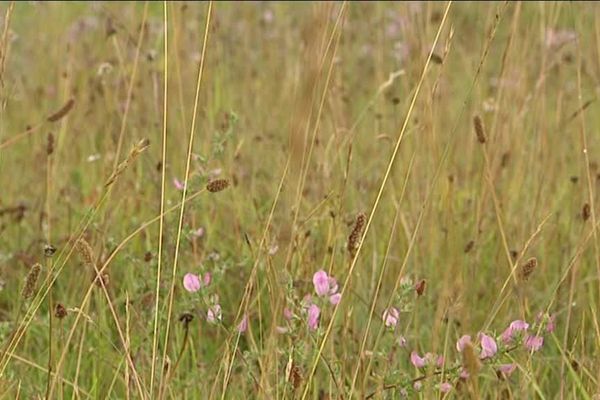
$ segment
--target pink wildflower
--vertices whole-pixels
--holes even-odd
[[[222,317],[221,306],[218,304],[214,304],[208,309],[207,316],[207,321],[211,323],[216,323],[219,321],[221,321]]]
[[[383,318],[385,326],[388,327],[394,327],[397,325],[399,317],[399,313],[398,309],[394,307],[390,307],[384,311],[382,318]]]
[[[426,364],[426,360],[427,359],[420,357],[416,351],[412,351],[410,355],[410,360],[413,365],[417,368],[423,368]]]
[[[544,342],[544,338],[541,336],[527,335],[525,338],[524,345],[527,350],[534,352],[538,351],[542,346]]]
[[[510,364],[503,364],[499,366],[498,370],[503,374],[507,377],[511,375],[515,370],[516,368],[516,364],[512,363]]]
[[[241,321],[237,327],[237,329],[239,333],[245,333],[248,327],[248,315],[246,314],[245,313]]]
[[[308,309],[308,326],[310,330],[316,330],[319,324],[320,310],[318,306],[314,304],[311,304]]]
[[[462,353],[467,344],[471,344],[471,336],[469,335],[464,335],[457,341],[456,346],[457,351]]]
[[[184,183],[177,178],[173,178],[173,185],[174,185],[176,189],[181,191],[184,190],[185,186]]]
[[[197,275],[190,273],[186,273],[183,279],[183,285],[184,287],[187,291],[192,293],[197,291],[200,289],[201,285],[199,277]]]
[[[492,337],[487,335],[483,333],[480,333],[481,348],[482,348],[480,355],[481,359],[491,358],[496,354],[497,350],[497,345],[495,341]]]
[[[447,393],[452,389],[452,385],[451,384],[447,382],[444,382],[440,384],[439,388],[442,393]]]

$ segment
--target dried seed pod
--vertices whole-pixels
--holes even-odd
[[[75,103],[75,99],[71,98],[63,105],[59,110],[47,117],[47,121],[50,122],[54,122],[58,121],[68,114],[73,107]]]
[[[527,281],[537,266],[537,260],[535,257],[531,257],[526,263],[521,266],[519,276],[521,280],[526,281]]]
[[[426,285],[426,280],[424,278],[415,285],[415,290],[418,296],[422,296],[424,292]]]
[[[37,285],[38,280],[42,267],[40,263],[36,263],[31,267],[26,279],[25,284],[22,293],[22,298],[27,299],[33,296]]]
[[[225,189],[229,186],[229,181],[226,179],[215,179],[217,180],[210,181],[206,186],[206,188],[209,192],[214,193],[219,192]]]
[[[68,313],[66,308],[60,303],[58,303],[55,308],[55,317],[59,319],[62,319],[66,317]]]
[[[364,229],[366,221],[366,217],[364,213],[359,213],[356,218],[356,221],[353,229],[348,239],[347,248],[351,256],[354,257],[358,248]]]
[[[585,203],[583,206],[582,211],[582,217],[584,221],[586,221],[590,218],[591,214],[591,208],[589,203]]]
[[[45,257],[49,258],[53,256],[55,254],[56,250],[56,249],[53,245],[49,244],[46,244],[44,247],[44,253]]]
[[[480,117],[480,116],[476,115],[473,119],[473,122],[476,135],[479,142],[479,143],[484,144],[486,141],[486,137],[483,122]]]

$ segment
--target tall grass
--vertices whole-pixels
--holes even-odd
[[[600,174],[597,87],[600,80],[600,13],[594,3],[353,3],[192,3],[182,2],[4,3],[0,8],[0,398],[282,398],[593,398],[600,393],[600,260],[597,217]]]

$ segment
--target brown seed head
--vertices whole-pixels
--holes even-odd
[[[48,133],[47,140],[47,146],[46,151],[48,156],[49,156],[53,153],[54,149],[54,137],[52,133]]]
[[[424,278],[415,285],[415,290],[418,296],[422,296],[424,292],[426,285],[426,280]]]
[[[85,239],[81,238],[76,242],[76,249],[80,256],[86,267],[90,267],[95,270],[95,259],[93,251],[91,247]]]
[[[531,257],[526,263],[521,266],[519,277],[524,281],[527,281],[537,266],[537,260],[535,257]]]
[[[58,303],[55,308],[55,317],[59,319],[62,319],[66,317],[68,313],[66,308],[60,303]]]
[[[589,203],[585,203],[582,209],[582,217],[584,221],[586,221],[590,218],[591,214],[591,208]]]
[[[229,181],[226,179],[217,179],[212,181],[211,181],[207,184],[206,188],[209,192],[214,193],[219,192],[225,189],[229,186]]]
[[[36,263],[31,267],[26,279],[25,284],[22,293],[22,297],[25,299],[32,297],[35,291],[37,284],[38,279],[42,268],[41,264]]]
[[[364,229],[366,221],[366,215],[363,213],[359,213],[356,218],[356,221],[353,229],[348,239],[347,248],[351,256],[354,257],[358,248]]]
[[[473,118],[473,122],[475,131],[478,141],[482,144],[486,142],[486,137],[483,122],[480,117],[477,115]]]

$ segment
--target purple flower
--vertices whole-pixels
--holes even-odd
[[[505,344],[509,344],[512,341],[513,337],[513,332],[509,326],[508,329],[507,327],[500,336],[501,341]]]
[[[501,335],[500,337],[503,343],[508,344],[512,341],[516,333],[528,331],[529,325],[526,321],[520,320],[513,320],[510,324],[506,329]]]
[[[515,332],[525,331],[529,328],[529,324],[526,322],[522,320],[515,320],[509,325],[509,329],[514,333]]]
[[[341,293],[336,293],[332,295],[331,295],[329,299],[331,304],[333,305],[337,305],[340,302],[341,298]]]
[[[246,314],[245,313],[241,321],[237,327],[237,331],[240,333],[245,333],[248,327],[248,315]]]
[[[174,185],[176,189],[181,191],[184,190],[185,186],[183,182],[182,182],[177,178],[173,178],[173,185]]]
[[[388,327],[394,327],[397,325],[399,317],[399,311],[398,309],[394,307],[390,307],[384,311],[382,318],[383,318],[385,326]]]
[[[316,292],[319,297],[329,296],[330,304],[336,305],[340,302],[341,298],[341,294],[336,292],[338,292],[338,285],[336,279],[330,276],[323,270],[318,270],[313,276],[313,284]]]
[[[201,285],[199,277],[197,275],[190,273],[186,273],[183,279],[183,285],[184,287],[187,291],[192,293],[197,291],[200,289]]]
[[[515,370],[516,368],[516,364],[512,363],[510,364],[503,364],[499,366],[498,371],[502,373],[503,375],[507,377],[511,375]]]
[[[316,292],[318,296],[325,296],[329,291],[329,278],[326,272],[322,270],[318,270],[313,276],[313,284]]]
[[[209,285],[210,285],[212,279],[211,274],[210,272],[206,272],[203,277],[203,286],[205,287]]]
[[[410,355],[410,360],[413,365],[417,368],[423,368],[426,364],[426,360],[427,359],[420,357],[416,351],[412,351]]]
[[[524,344],[525,348],[530,351],[535,352],[539,350],[542,346],[544,342],[544,338],[541,336],[528,335],[525,337]]]
[[[311,304],[308,309],[308,319],[307,323],[310,330],[316,330],[319,324],[320,310],[318,306],[314,304]]]
[[[471,336],[469,335],[464,335],[457,341],[456,346],[457,351],[462,353],[467,344],[471,344]]]
[[[452,389],[452,385],[451,384],[447,382],[444,382],[440,384],[439,388],[442,393],[447,393]]]
[[[207,316],[207,321],[211,323],[216,323],[219,321],[221,321],[222,317],[221,306],[218,304],[214,304],[208,309]]]
[[[497,345],[495,341],[492,337],[487,335],[483,333],[480,333],[479,337],[481,344],[482,349],[480,355],[481,359],[491,358],[496,354],[497,350]]]

